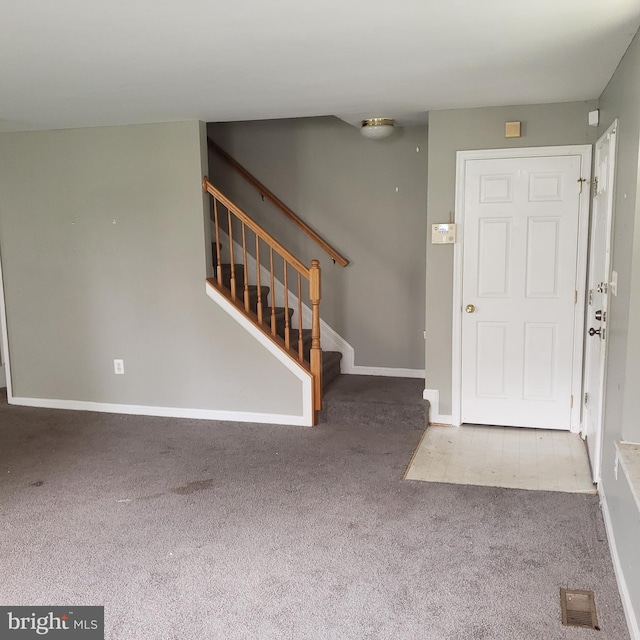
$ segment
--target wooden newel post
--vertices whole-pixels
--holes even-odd
[[[319,307],[321,295],[321,272],[318,260],[312,260],[310,269],[309,290],[310,300],[312,307],[312,340],[310,356],[310,362],[311,372],[314,377],[314,409],[317,411],[322,408],[322,355],[320,339],[320,320]]]

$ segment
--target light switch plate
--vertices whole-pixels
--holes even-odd
[[[449,223],[432,224],[432,244],[448,244],[455,243],[456,239],[456,224]]]

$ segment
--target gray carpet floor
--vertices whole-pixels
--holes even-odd
[[[278,639],[511,640],[623,640],[628,637],[596,496],[435,484],[400,480],[421,431],[329,423],[313,429],[124,416],[11,407],[0,396],[0,603],[14,605],[104,605],[108,640]],[[594,589],[602,631],[561,627],[559,587]]]

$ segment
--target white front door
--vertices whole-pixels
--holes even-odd
[[[579,286],[584,288],[584,278],[578,283],[578,249],[581,207],[581,178],[583,155],[577,154],[537,157],[509,157],[466,161],[464,185],[461,346],[461,422],[570,430],[573,401],[575,327]]]
[[[584,434],[586,438],[594,483],[599,481],[600,471],[605,370],[606,362],[608,297],[609,293],[610,257],[613,211],[613,188],[615,172],[615,149],[617,120],[596,143],[595,162],[595,182],[591,229],[591,239],[589,259],[588,300],[586,320],[587,328],[585,358]]]

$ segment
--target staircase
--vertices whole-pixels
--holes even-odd
[[[341,352],[322,351],[320,325],[321,271],[318,260],[312,260],[310,267],[304,264],[246,213],[237,206],[205,177],[203,181],[203,190],[211,196],[212,256],[215,277],[207,279],[208,294],[248,329],[256,334],[263,343],[267,339],[286,356],[283,361],[285,365],[293,369],[303,382],[303,405],[312,424],[317,424],[324,391],[340,373]],[[209,138],[209,149],[217,153],[265,198],[269,199],[278,209],[337,263],[345,267],[349,262],[221,148]],[[279,305],[275,300],[276,284],[277,289]]]
[[[312,329],[303,329],[301,336],[298,328],[291,328],[291,323],[295,308],[287,307],[270,306],[270,287],[262,285],[258,294],[258,285],[247,283],[249,315],[256,324],[260,324],[264,332],[272,336],[282,349],[286,349],[294,359],[299,358],[299,347],[301,342],[302,347],[303,361],[310,366],[310,358],[312,342]],[[240,299],[244,309],[244,297],[236,295],[238,291],[245,292],[245,273],[244,264],[235,262],[233,270],[230,263],[221,263],[222,285],[226,294],[229,299]],[[340,352],[321,350],[322,356],[322,394],[340,374],[340,363],[343,356]],[[212,250],[214,270],[217,274],[217,254],[215,241],[212,245]],[[206,280],[213,286],[219,288],[216,278],[210,278]],[[232,274],[234,276],[236,296],[232,296]],[[262,323],[258,319],[259,305],[262,309]],[[287,327],[289,336],[287,347]]]
[[[320,343],[320,263],[314,259],[308,268],[255,221],[215,187],[208,179],[204,177],[203,188],[212,198],[212,260],[215,277],[207,279],[207,293],[259,339],[274,353],[273,344],[287,356],[282,360],[306,383],[305,399],[310,400],[313,421],[367,424],[376,427],[391,427],[424,428],[429,422],[429,403],[422,399],[423,380],[340,375],[342,353],[323,350]],[[345,268],[350,262],[300,218],[223,149],[208,138],[209,151],[217,155],[274,206],[337,264]],[[324,401],[325,390],[335,381],[332,386]],[[276,348],[275,355],[282,357]]]

